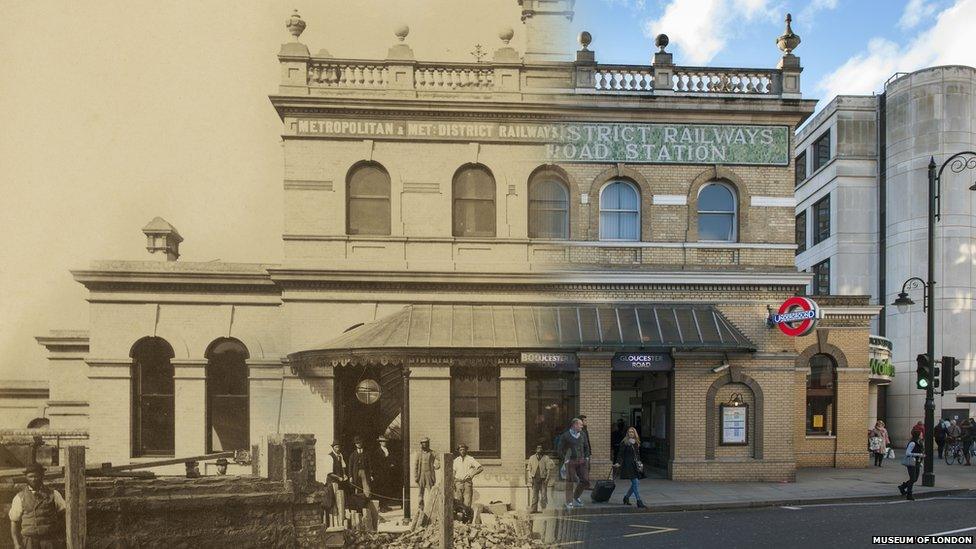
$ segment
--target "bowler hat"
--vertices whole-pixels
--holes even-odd
[[[355,436],[353,440],[354,444],[362,444],[363,442],[361,437],[359,436]]]
[[[25,467],[24,474],[34,473],[43,475],[45,472],[45,468],[40,463],[33,462],[29,464]]]
[[[421,444],[426,443],[430,444],[430,440],[428,437],[424,437],[420,439],[420,442]]]
[[[378,443],[379,442],[387,442],[388,440],[386,437],[382,436],[381,436],[377,438]]]
[[[338,441],[333,441],[330,446],[332,447],[341,446],[340,442]]]
[[[465,443],[462,443],[458,445],[457,448],[459,450],[462,448],[466,449],[467,451],[468,447]]]
[[[228,463],[227,459],[223,458],[218,458],[215,463],[219,466],[223,465],[224,466],[228,465]]]

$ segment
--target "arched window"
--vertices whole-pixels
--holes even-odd
[[[175,425],[174,372],[171,360],[175,355],[169,343],[161,337],[145,337],[134,345],[130,354],[132,362],[133,452],[134,456],[155,455],[175,455]]]
[[[528,234],[530,238],[557,239],[569,239],[569,194],[566,184],[550,172],[542,172],[532,178],[529,184],[529,199]]]
[[[495,236],[496,230],[495,198],[496,194],[495,181],[490,171],[483,166],[475,165],[471,165],[460,168],[453,178],[453,236],[458,237],[474,237]]]
[[[249,439],[249,409],[248,370],[245,362],[249,355],[247,349],[240,341],[230,338],[220,338],[212,343],[206,352],[207,364],[206,386],[207,390],[207,452],[231,451],[250,448]]]
[[[806,431],[808,435],[831,435],[836,434],[835,428],[836,398],[836,363],[831,356],[824,354],[817,354],[810,358],[810,372],[807,377],[806,392]]]
[[[381,165],[374,163],[364,163],[355,166],[351,169],[347,178],[347,235],[391,235],[390,177],[386,171]]]
[[[636,241],[640,239],[640,197],[636,185],[626,181],[613,181],[602,188],[600,195],[600,240],[611,240]]]
[[[703,241],[736,241],[737,237],[736,216],[736,202],[734,190],[724,183],[714,182],[703,186],[699,192],[697,204],[698,208],[698,240]]]

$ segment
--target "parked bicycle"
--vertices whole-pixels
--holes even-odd
[[[964,452],[963,447],[960,441],[956,440],[947,445],[944,451],[944,458],[947,465],[951,465],[954,461],[958,464],[962,464],[964,459]]]

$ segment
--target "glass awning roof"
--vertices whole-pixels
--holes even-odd
[[[566,350],[591,349],[623,350],[656,349],[738,351],[754,351],[757,347],[714,306],[698,304],[656,304],[483,305],[414,304],[383,318],[359,326],[323,345],[297,355],[308,353],[374,350],[475,349],[521,350],[526,349]]]

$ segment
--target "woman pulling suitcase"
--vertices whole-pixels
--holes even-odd
[[[624,505],[630,505],[630,495],[635,496],[637,508],[646,508],[639,493],[639,480],[644,468],[643,463],[640,459],[640,441],[638,433],[634,427],[630,427],[619,446],[617,454],[617,462],[613,465],[620,470],[620,478],[631,480],[631,485],[623,500]]]

